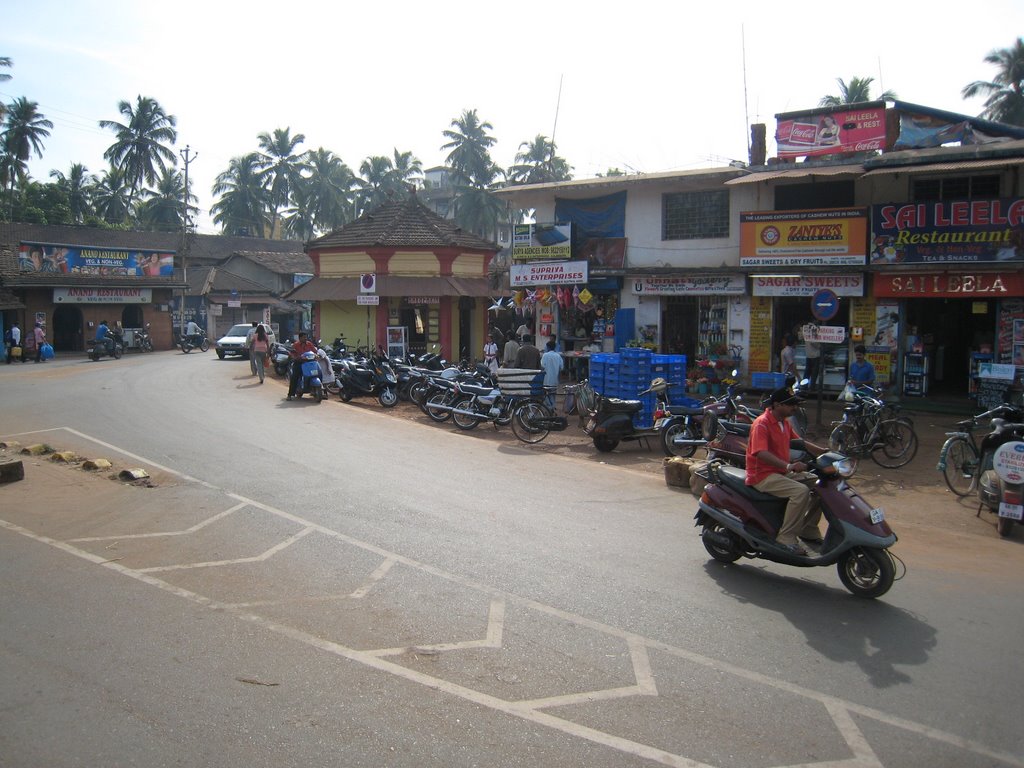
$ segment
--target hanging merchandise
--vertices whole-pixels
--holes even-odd
[[[525,291],[516,291],[513,295],[512,300],[516,308],[520,308],[525,300]]]

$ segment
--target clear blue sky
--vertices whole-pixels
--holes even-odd
[[[905,100],[967,114],[980,112],[981,101],[963,102],[959,92],[966,83],[995,75],[982,59],[993,48],[1010,46],[1024,30],[1024,3],[987,0],[966,4],[888,2],[785,4],[758,2],[533,2],[352,2],[184,0],[169,5],[122,0],[8,2],[0,29],[0,55],[13,58],[12,80],[0,85],[0,99],[28,96],[55,125],[43,158],[29,165],[36,179],[79,161],[98,174],[113,134],[98,127],[99,119],[119,120],[116,103],[143,95],[154,97],[178,120],[179,144],[199,153],[189,173],[204,212],[199,229],[209,233],[210,186],[232,157],[257,149],[256,134],[285,126],[308,137],[302,149],[330,148],[355,170],[368,155],[410,150],[428,167],[444,163],[442,132],[463,109],[476,108],[498,140],[492,156],[502,166],[510,165],[521,142],[551,134],[579,179],[616,167],[648,173],[711,166],[746,157],[747,122],[768,122],[771,137],[775,113],[813,107],[823,94],[837,92],[835,77],[871,76]]]

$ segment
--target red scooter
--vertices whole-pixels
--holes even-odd
[[[760,558],[796,567],[837,566],[839,578],[847,589],[858,597],[875,598],[885,594],[893,584],[896,570],[893,556],[887,551],[898,539],[886,522],[882,508],[874,508],[848,484],[847,479],[854,472],[851,462],[838,453],[828,452],[808,462],[809,471],[818,477],[811,495],[819,505],[828,527],[821,547],[809,549],[805,555],[798,555],[776,543],[775,536],[782,523],[787,500],[760,492],[745,484],[745,470],[715,460],[696,472],[706,481],[695,518],[705,548],[714,559],[730,564],[741,557]],[[790,447],[803,450],[803,441],[797,439]]]

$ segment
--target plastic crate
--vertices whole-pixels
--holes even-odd
[[[786,382],[786,378],[784,373],[760,373],[751,373],[751,387],[755,389],[772,390],[778,389],[785,386]]]

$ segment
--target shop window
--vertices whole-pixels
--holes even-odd
[[[674,193],[663,195],[663,240],[678,240],[724,238],[729,237],[730,215],[730,200],[729,191],[710,191]]]
[[[997,173],[990,175],[948,177],[946,178],[922,178],[913,180],[913,197],[915,202],[941,201],[946,200],[982,198],[994,198],[1000,196],[1000,177]]]
[[[775,210],[780,211],[850,207],[855,205],[855,189],[853,180],[790,184],[775,187]]]

